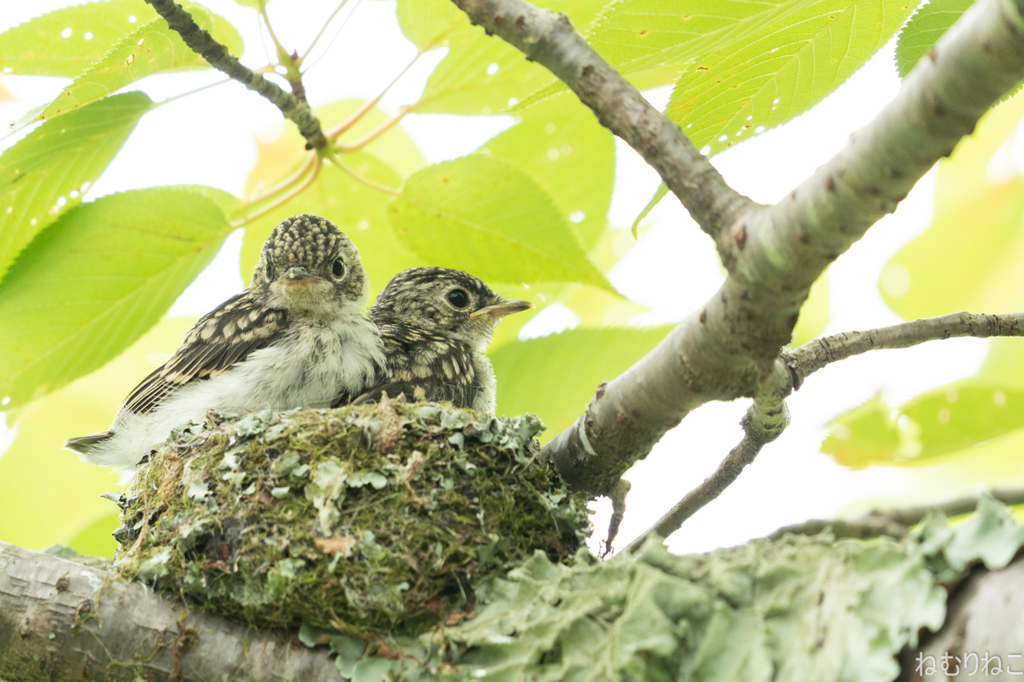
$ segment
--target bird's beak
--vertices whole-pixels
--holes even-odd
[[[310,273],[304,268],[300,266],[292,266],[280,276],[279,281],[287,285],[303,283],[309,280],[320,278]]]
[[[534,304],[530,302],[518,300],[508,301],[500,299],[498,302],[480,309],[470,314],[470,318],[483,317],[500,318],[515,313],[524,311],[533,308]]]

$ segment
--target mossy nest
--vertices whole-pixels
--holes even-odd
[[[433,404],[390,403],[327,410],[267,411],[244,416],[208,414],[204,422],[180,429],[152,456],[121,500],[122,526],[115,534],[122,546],[113,564],[123,575],[141,580],[255,626],[308,624],[351,632],[418,633],[458,611],[472,611],[475,587],[541,548],[554,560],[566,560],[590,531],[585,499],[568,491],[552,468],[537,460],[540,420],[532,416],[501,419]]]

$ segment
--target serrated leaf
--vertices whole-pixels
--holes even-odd
[[[158,16],[144,0],[108,0],[66,7],[41,15],[0,34],[0,67],[4,74],[54,76],[73,78],[102,57],[128,33]]]
[[[107,196],[69,211],[39,237],[21,254],[0,287],[0,316],[5,322],[0,331],[0,392],[13,408],[47,393],[105,364],[149,330],[195,277],[208,264],[231,229],[221,207],[206,194],[217,190],[195,191],[185,187],[163,187]]]
[[[607,226],[607,218],[615,177],[615,145],[613,135],[598,122],[589,109],[580,103],[565,100],[541,103],[523,113],[518,124],[487,141],[479,150],[519,165],[551,195],[563,215],[568,216],[585,249],[592,249]],[[587,177],[585,184],[578,181],[581,177]]]
[[[587,258],[570,226],[548,193],[515,164],[478,154],[474,154],[425,168],[408,178],[400,196],[389,204],[387,213],[389,221],[400,242],[423,259],[440,266],[464,269],[489,282],[578,282],[613,290],[604,277]]]
[[[709,147],[711,154],[732,146],[762,130],[778,126],[811,108],[845,81],[894,35],[915,6],[905,0],[786,0],[782,2],[756,3],[757,11],[712,38],[706,37],[687,47],[685,67],[675,86],[665,113],[683,128],[697,147]],[[680,11],[676,3],[667,3],[673,6],[672,24],[679,24]],[[650,20],[653,33],[668,17],[655,17]],[[755,3],[724,3],[730,7]]]
[[[76,111],[59,121],[46,122],[0,155],[0,280],[17,256],[33,238],[62,215],[79,204],[83,195],[106,169],[142,117],[154,105],[148,96],[139,91],[111,97]]]
[[[69,543],[80,552],[98,555],[97,548],[109,547],[106,556],[112,555],[114,547],[112,537],[105,544],[83,537],[104,517],[112,524],[117,524],[117,510],[111,502],[99,497],[101,493],[121,489],[117,477],[107,469],[80,462],[75,455],[61,449],[64,439],[107,429],[125,396],[160,363],[153,355],[165,357],[175,350],[195,319],[163,319],[126,351],[101,369],[66,386],[24,407],[17,416],[16,437],[0,459],[0,540],[31,549],[41,549],[55,543]]]
[[[542,435],[549,440],[573,422],[601,382],[614,379],[658,344],[673,327],[662,326],[650,328],[579,328],[536,339],[508,343],[489,354],[497,376],[499,414],[520,414],[526,412],[537,414],[549,428]]]
[[[399,5],[399,20],[407,37],[422,48],[430,42],[448,47],[449,52],[430,76],[415,110],[422,113],[496,114],[516,106],[522,99],[553,80],[551,73],[542,66],[528,62],[520,51],[503,41],[486,35],[481,28],[469,26],[464,14],[451,12],[450,4],[437,0],[403,0]],[[533,4],[568,15],[578,29],[584,30],[608,0],[543,0]]]
[[[921,58],[933,47],[936,42],[960,17],[974,2],[974,0],[932,0],[928,4],[920,8],[901,31],[896,47],[895,56],[898,72],[901,78],[906,77]]]
[[[986,442],[1024,429],[1024,389],[1003,383],[967,380],[922,393],[894,411],[878,397],[842,415],[829,424],[830,434],[822,446],[822,451],[832,455],[839,463],[852,468],[862,468],[869,465],[890,466],[912,466],[930,464],[948,460],[948,456],[964,457],[973,454],[970,448]]]
[[[157,16],[147,21],[125,35],[102,57],[77,76],[73,82],[33,120],[49,120],[107,96],[144,77],[159,73],[210,68],[207,62],[184,43],[176,31],[172,30],[162,17]],[[236,57],[240,57],[245,45],[235,28],[224,19],[193,3],[185,3],[186,8],[200,27],[208,31]]]

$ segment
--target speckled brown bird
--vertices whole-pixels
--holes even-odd
[[[141,382],[127,398],[109,431],[67,440],[64,447],[81,455],[83,460],[131,474],[142,458],[166,439],[171,429],[192,420],[200,420],[209,409],[231,412],[304,407],[326,407],[339,400],[345,402],[376,384],[384,366],[383,344],[378,329],[362,312],[368,297],[369,282],[355,246],[333,223],[314,215],[297,215],[277,225],[265,243],[248,289],[230,299],[199,320],[170,359]]]
[[[492,365],[484,353],[501,318],[534,307],[530,302],[504,299],[496,294],[482,281],[462,271],[433,267],[408,269],[394,277],[380,294],[369,312],[369,317],[379,328],[383,339],[388,370],[382,383],[355,400],[357,404],[378,400],[385,391],[390,398],[402,394],[409,400],[447,401],[458,407],[468,407],[493,415],[496,404],[496,382]]]

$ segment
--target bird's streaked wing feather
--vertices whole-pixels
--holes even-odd
[[[194,380],[212,377],[222,373],[254,351],[268,346],[277,340],[286,327],[287,317],[284,311],[265,308],[255,302],[250,292],[246,291],[232,298],[199,320],[187,334],[181,346],[169,360],[140,383],[126,399],[123,409],[139,414],[145,414],[155,409],[169,393]]]

